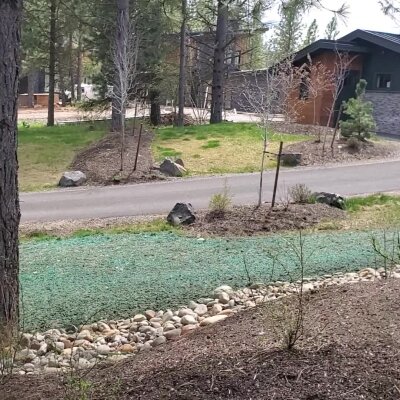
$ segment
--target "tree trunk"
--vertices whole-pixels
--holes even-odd
[[[29,71],[28,76],[28,106],[29,108],[33,108],[34,106],[34,93],[35,89],[36,81],[37,74],[36,71]]]
[[[54,115],[55,107],[54,109],[55,91],[55,84],[56,50],[56,0],[51,0],[50,5],[50,24],[49,47],[49,86],[48,109],[48,113],[47,126],[54,126]]]
[[[179,78],[178,103],[178,113],[176,121],[176,126],[184,126],[184,111],[185,103],[186,81],[186,41],[187,19],[187,0],[182,0],[182,20],[180,38],[180,55]]]
[[[213,65],[212,92],[210,123],[221,123],[223,118],[224,98],[225,76],[225,59],[228,23],[228,3],[222,0],[218,0],[218,9],[216,34]]]
[[[69,35],[69,74],[70,86],[71,98],[71,102],[75,102],[75,86],[74,71],[74,67],[73,46],[73,36],[72,31]]]
[[[82,51],[81,36],[79,35],[78,43],[78,47],[77,52],[78,50],[77,59],[77,96],[76,94],[77,101],[81,101],[82,97]]]
[[[19,306],[19,266],[18,229],[20,217],[17,176],[18,167],[17,152],[17,102],[18,98],[19,64],[20,26],[22,15],[22,0],[2,0],[0,4],[0,61],[0,110],[0,329],[18,328]]]
[[[150,120],[152,125],[156,126],[160,125],[161,121],[161,114],[159,98],[160,94],[159,90],[155,89],[151,89],[149,94],[151,106],[150,113]]]
[[[117,6],[115,37],[114,50],[117,54],[113,55],[114,59],[114,63],[119,65],[114,65],[114,95],[112,101],[112,125],[111,130],[114,132],[120,132],[122,135],[122,123],[125,119],[126,107],[126,98],[127,82],[124,82],[127,78],[124,68],[126,68],[127,46],[129,38],[125,36],[129,34],[129,0],[116,0]]]

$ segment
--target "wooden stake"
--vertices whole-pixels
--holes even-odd
[[[140,146],[141,138],[142,134],[143,124],[141,124],[140,127],[138,139],[137,148],[135,159],[134,167],[133,171],[136,171],[138,159]]]
[[[281,140],[280,144],[279,151],[277,159],[277,165],[275,178],[273,194],[272,202],[271,207],[272,209],[275,205],[276,195],[278,183],[280,168],[281,158],[283,146],[283,142]]]

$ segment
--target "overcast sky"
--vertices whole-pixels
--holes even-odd
[[[339,37],[357,29],[375,30],[400,34],[400,23],[396,24],[391,18],[384,15],[379,5],[379,0],[347,0],[346,2],[349,6],[349,16],[345,22],[340,22],[340,33]],[[319,27],[319,38],[322,38],[327,24],[332,17],[332,15],[329,11],[319,10],[312,10],[306,17],[304,22],[308,24],[316,17]],[[336,9],[346,0],[322,0],[322,2],[327,8]],[[268,20],[278,21],[279,18],[276,10],[271,10],[269,14],[268,12],[266,18]]]

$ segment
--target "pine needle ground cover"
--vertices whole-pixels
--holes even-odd
[[[166,157],[182,157],[190,175],[200,175],[218,173],[246,173],[259,171],[263,145],[263,130],[254,123],[220,123],[222,124],[192,126],[180,128],[172,127],[159,128],[156,133],[156,138],[153,144],[153,153],[157,161],[161,161]],[[277,153],[280,140],[287,144],[310,140],[309,136],[304,135],[282,134],[275,133],[268,136],[271,143],[269,150]],[[271,158],[266,164],[266,168],[270,168],[276,165],[275,159]]]
[[[19,141],[18,155],[19,159],[19,182],[21,191],[30,191],[48,189],[56,186],[61,175],[69,166],[78,152],[92,143],[98,140],[106,134],[106,124],[97,123],[94,125],[83,123],[81,124],[72,124],[49,127],[41,125],[27,125],[19,127],[18,141]]]
[[[24,329],[32,330],[83,323],[104,318],[128,317],[137,312],[149,309],[161,309],[177,307],[200,297],[208,296],[215,287],[225,283],[237,289],[246,286],[248,280],[244,266],[245,259],[252,282],[296,279],[298,275],[298,262],[292,248],[298,241],[298,235],[274,235],[263,237],[230,239],[214,238],[200,240],[173,233],[113,234],[26,242],[21,245],[21,270],[22,306]],[[306,235],[305,251],[307,259],[306,276],[314,276],[328,274],[340,271],[353,271],[375,264],[376,259],[372,246],[372,236],[383,236],[378,232],[326,232]]]

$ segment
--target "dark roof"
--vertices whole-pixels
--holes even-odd
[[[309,55],[317,53],[323,50],[341,51],[351,53],[351,52],[358,53],[367,53],[368,49],[364,47],[342,40],[332,40],[320,39],[306,47],[302,49],[296,53],[294,58],[294,62],[297,62],[305,58]]]
[[[351,42],[360,39],[372,43],[400,54],[400,35],[391,33],[380,32],[367,30],[356,30],[338,40],[342,41]]]

